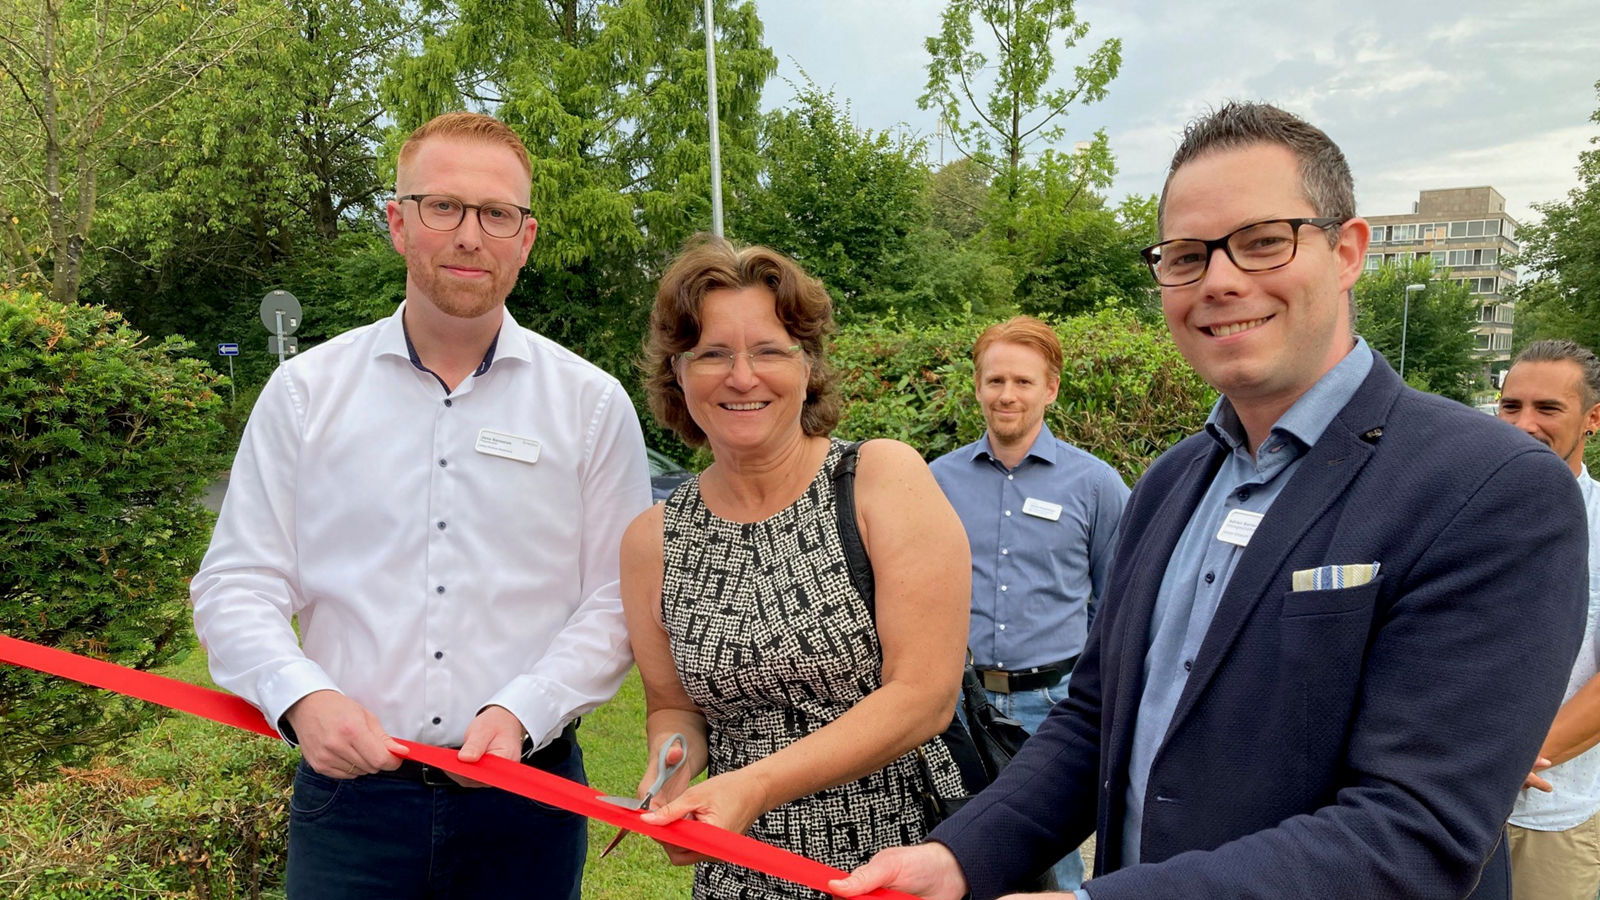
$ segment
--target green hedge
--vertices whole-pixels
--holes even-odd
[[[1200,427],[1217,395],[1188,366],[1163,327],[1146,323],[1127,310],[1108,309],[1051,323],[1063,344],[1064,369],[1058,401],[1046,413],[1046,423],[1057,436],[1107,461],[1131,484],[1160,453]],[[838,372],[845,403],[839,433],[850,438],[891,437],[908,442],[930,460],[979,438],[985,427],[975,396],[971,347],[988,322],[963,321],[915,327],[888,321],[846,327],[836,337],[830,362]]]
[[[202,489],[224,464],[217,377],[184,354],[188,344],[176,337],[152,343],[106,308],[53,303],[35,294],[0,292],[0,600],[0,626],[10,635],[142,669],[159,664],[190,644],[186,588],[208,541],[213,518],[198,503]],[[128,732],[149,715],[144,709],[43,675],[0,666],[0,790],[62,764],[81,764],[98,748]]]
[[[255,900],[281,881],[287,841],[287,811],[297,753],[281,743],[182,715],[152,723],[112,757],[98,758],[89,769],[62,768],[56,780],[25,785],[0,803],[0,895],[55,900],[107,900],[132,897]]]

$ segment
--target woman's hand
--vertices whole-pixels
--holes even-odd
[[[680,819],[692,819],[741,834],[745,833],[759,816],[769,809],[765,801],[766,793],[758,778],[741,769],[710,778],[657,805],[643,815],[642,822],[661,826]],[[711,859],[702,855],[660,841],[673,865],[685,865]]]

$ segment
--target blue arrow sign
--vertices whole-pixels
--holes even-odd
[[[220,343],[217,347],[218,354],[224,356],[235,356],[239,355],[239,345],[236,343]]]

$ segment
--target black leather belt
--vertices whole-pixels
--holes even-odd
[[[567,759],[576,745],[577,720],[567,726],[559,736],[537,751],[531,752],[532,737],[525,739],[521,763],[548,771]],[[444,770],[405,758],[397,769],[375,772],[374,776],[418,782],[431,787],[461,787]]]
[[[993,668],[974,667],[980,676],[985,689],[997,693],[1015,693],[1053,686],[1070,674],[1080,657],[1076,655],[1068,659],[1022,670],[1011,671]]]

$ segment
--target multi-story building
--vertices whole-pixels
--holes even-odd
[[[1475,346],[1484,364],[1484,375],[1491,377],[1508,367],[1515,307],[1507,294],[1516,281],[1516,271],[1504,265],[1505,258],[1519,249],[1516,240],[1517,221],[1505,213],[1505,198],[1491,186],[1422,190],[1410,214],[1366,216],[1374,231],[1365,264],[1369,270],[1385,265],[1408,264],[1416,259],[1429,258],[1436,273],[1448,270],[1447,278],[1464,283],[1478,301],[1478,320],[1474,327]]]

